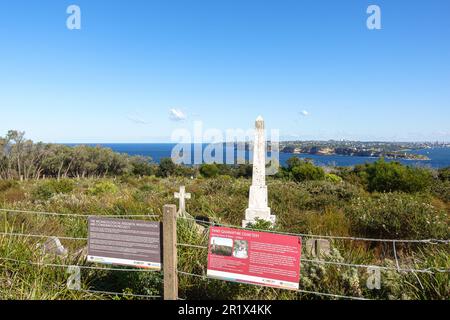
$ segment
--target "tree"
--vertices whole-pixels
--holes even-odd
[[[81,145],[73,147],[55,144],[33,143],[33,141],[25,139],[23,132],[19,132],[15,130],[10,130],[5,137],[0,138],[0,179],[38,179],[43,175],[50,177],[54,177],[58,179],[68,177],[96,177],[134,173],[135,174],[149,173],[150,168],[146,164],[150,159],[144,160],[124,154],[117,153],[108,148],[96,147]]]
[[[154,174],[153,166],[151,164],[151,158],[148,157],[136,156],[131,159],[132,171],[133,175],[145,176],[149,176],[153,174]]]
[[[176,167],[175,163],[173,162],[171,158],[161,158],[157,175],[161,177],[167,177],[173,175],[175,171]]]
[[[22,179],[22,168],[21,164],[22,152],[22,145],[24,138],[25,132],[22,132],[14,130],[9,130],[7,134],[6,139],[11,142],[13,142],[11,150],[11,154],[12,162],[15,163],[17,171],[18,178]]]

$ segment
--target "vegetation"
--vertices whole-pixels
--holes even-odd
[[[163,204],[176,203],[173,194],[183,184],[193,197],[187,203],[187,211],[196,217],[206,217],[211,221],[233,225],[240,225],[246,207],[251,174],[251,165],[227,166],[216,164],[188,167],[175,165],[170,159],[164,159],[159,166],[137,158],[114,154],[99,148],[83,148],[87,154],[95,154],[88,163],[78,164],[79,158],[70,165],[64,161],[63,169],[50,172],[46,164],[50,162],[46,155],[34,164],[33,174],[27,174],[30,155],[23,150],[25,143],[10,133],[9,151],[1,157],[0,208],[64,213],[111,215],[156,214],[155,220],[161,220]],[[417,169],[382,161],[353,168],[320,168],[309,162],[292,159],[276,176],[268,177],[269,204],[277,218],[276,231],[342,236],[406,239],[449,239],[449,182],[444,170]],[[367,289],[366,282],[369,276],[366,269],[342,265],[323,264],[302,262],[300,288],[306,290],[377,299],[450,299],[449,273],[425,273],[397,272],[392,243],[340,240],[336,239],[331,242],[332,250],[324,259],[333,262],[383,266],[380,290]],[[70,253],[65,257],[55,257],[43,254],[36,245],[45,241],[41,238],[0,235],[0,299],[102,299],[111,297],[89,292],[68,290],[66,268],[39,266],[42,262],[71,265],[89,265],[82,254],[87,243],[83,240],[60,239]],[[234,283],[179,274],[179,294],[181,298],[202,299],[309,299],[330,298],[315,295]],[[0,232],[38,234],[82,238],[87,237],[87,219],[83,217],[56,216],[0,211]],[[162,274],[152,272],[124,272],[82,269],[82,289],[98,290],[158,296],[162,291]],[[422,243],[396,243],[398,264],[405,269],[450,269],[449,248],[444,244]],[[180,271],[201,275],[206,274],[207,254],[205,249],[179,246],[178,267]],[[207,233],[199,233],[190,220],[179,219],[178,224],[178,242],[208,246]],[[118,165],[102,165],[96,157],[112,155],[106,163],[113,163],[113,159],[123,159],[121,172]],[[82,149],[48,145],[52,150],[61,148],[72,155]],[[307,249],[304,237],[302,256],[310,260],[317,260]],[[269,229],[267,222],[259,221],[250,227],[257,229]],[[24,145],[17,148],[17,140]]]
[[[76,178],[114,176],[128,174],[144,175],[153,173],[149,158],[116,153],[107,148],[85,146],[83,145],[72,147],[54,144],[34,143],[30,140],[25,139],[24,132],[10,130],[4,138],[0,138],[0,179],[18,179],[22,180],[37,179],[45,177],[62,178],[78,177]]]
[[[277,177],[282,177],[293,180],[298,182],[312,180],[322,180],[325,178],[325,174],[324,170],[320,167],[315,166],[310,161],[302,160],[296,157],[291,157],[287,162],[287,167],[281,169]]]
[[[432,180],[432,176],[430,171],[426,169],[405,166],[397,162],[386,162],[382,159],[371,164],[365,164],[363,168],[359,171],[363,178],[367,179],[367,187],[369,191],[391,192],[395,191],[412,192],[420,192],[430,187]]]
[[[200,167],[200,172],[202,175],[203,176],[207,178],[216,177],[218,174],[219,176],[219,169],[217,165],[215,164],[202,164]]]
[[[438,176],[441,181],[450,181],[450,167],[446,167],[438,170]]]

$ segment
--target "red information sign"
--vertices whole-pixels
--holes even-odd
[[[210,233],[208,255],[208,265],[207,274],[209,277],[232,281],[259,284],[268,286],[295,290],[299,288],[301,245],[301,238],[295,236],[283,235],[266,232],[259,232],[247,230],[222,227],[210,227]]]

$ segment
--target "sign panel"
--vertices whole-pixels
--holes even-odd
[[[97,263],[114,264],[133,266],[142,268],[161,269],[160,223],[158,222],[109,218],[103,218],[100,216],[93,216],[88,218],[88,261]]]
[[[295,236],[283,235],[266,232],[259,232],[247,230],[222,227],[210,227],[210,233],[208,255],[208,266],[207,273],[208,277],[231,281],[258,284],[266,286],[295,290],[299,289],[301,244],[301,238]]]

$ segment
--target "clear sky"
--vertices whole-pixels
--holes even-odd
[[[371,1],[357,0],[326,1],[286,0],[127,0],[34,0],[1,0],[0,16],[0,135],[11,129],[25,130],[30,139],[51,142],[169,142],[172,131],[177,128],[193,129],[193,121],[202,120],[204,128],[250,128],[259,114],[264,117],[268,128],[280,129],[281,139],[337,139],[418,141],[429,140],[450,141],[450,0]],[[70,30],[66,27],[67,7],[76,3],[81,9],[81,30]],[[368,30],[366,8],[372,3],[381,7],[381,30]]]

